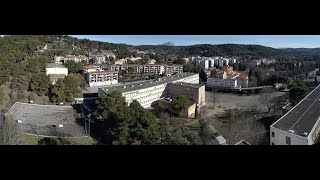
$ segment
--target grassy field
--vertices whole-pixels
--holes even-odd
[[[96,144],[96,141],[91,137],[85,137],[83,138],[67,138],[71,145],[92,145]],[[43,138],[42,137],[32,136],[34,135],[23,134],[21,140],[23,145],[37,145],[39,140]]]

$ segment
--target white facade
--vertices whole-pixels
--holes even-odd
[[[97,86],[103,86],[107,85],[116,84],[118,83],[118,72],[112,71],[97,71],[95,72],[89,72],[85,74],[85,78],[87,82],[90,87]]]
[[[147,83],[149,87],[142,88],[137,90],[131,91],[122,92],[122,96],[124,96],[128,105],[134,100],[136,100],[140,103],[142,107],[146,108],[150,107],[152,103],[158,100],[163,97],[166,97],[168,94],[165,89],[166,89],[167,83],[152,86],[153,81],[147,81],[135,86],[146,86]],[[169,81],[170,82],[184,82],[188,83],[199,84],[199,74],[195,74],[190,76],[185,76],[185,78],[177,79],[179,80]],[[105,91],[104,93],[100,88],[98,91],[99,96],[104,95],[105,95]],[[123,90],[124,89],[129,87],[133,85],[128,85],[128,87],[123,87]],[[182,75],[180,76],[179,74],[179,77],[183,77]],[[170,77],[166,77],[166,79],[168,78],[172,78]]]
[[[223,67],[224,63],[224,59],[220,58],[219,60],[218,58],[218,67]]]
[[[67,68],[59,67],[54,67],[52,68],[46,68],[46,74],[49,75],[60,75],[62,74],[66,76],[68,75],[68,70]]]
[[[207,85],[211,87],[216,87],[228,89],[233,89],[238,86],[237,82],[237,79],[230,79],[214,78],[208,78],[207,81]]]

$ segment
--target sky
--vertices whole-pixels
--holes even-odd
[[[320,47],[320,35],[70,35],[82,39],[98,40],[99,41],[115,43],[121,43],[133,45],[156,45],[168,42],[172,42],[176,45],[181,46],[187,45],[202,44],[224,44],[228,43],[239,44],[254,44],[266,46],[276,48],[313,48]]]

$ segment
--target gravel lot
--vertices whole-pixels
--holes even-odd
[[[204,117],[210,117],[214,115],[224,111],[225,109],[244,108],[251,108],[256,107],[256,109],[261,111],[264,112],[268,111],[268,108],[265,102],[265,97],[264,99],[265,94],[269,94],[271,93],[267,93],[253,94],[249,96],[244,94],[241,95],[229,93],[216,93],[215,98],[215,103],[213,103],[214,101],[214,93],[212,92],[206,91],[206,105],[204,113]],[[286,94],[285,92],[273,92],[272,95],[274,97],[282,96]],[[213,108],[214,106],[215,104],[215,108]]]

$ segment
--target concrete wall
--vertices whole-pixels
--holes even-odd
[[[309,146],[310,145],[311,145],[315,143],[315,141],[319,135],[320,129],[320,119],[319,117],[315,125],[311,131],[311,132],[308,137]]]
[[[277,129],[273,127],[270,127],[270,145],[273,145],[272,143],[274,143],[274,145],[283,145],[287,145],[286,142],[286,138],[287,136],[291,138],[291,145],[308,145],[308,139],[306,137],[302,137],[294,134]],[[274,137],[272,137],[272,132],[274,132]]]

